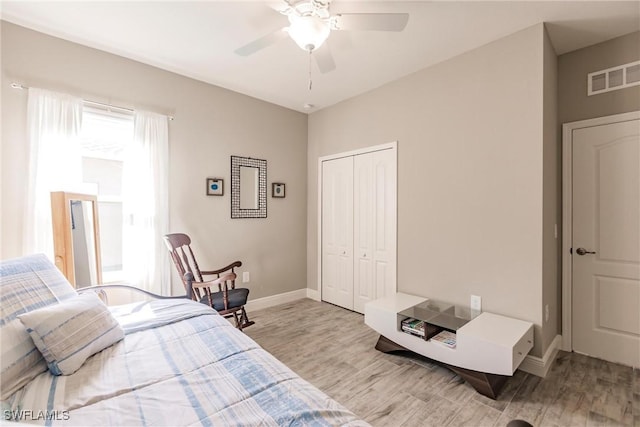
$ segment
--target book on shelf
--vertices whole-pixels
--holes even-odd
[[[424,321],[418,319],[412,318],[406,318],[401,323],[401,327],[404,332],[423,337],[425,336],[425,326]]]
[[[446,330],[444,330],[439,333],[431,338],[431,341],[449,348],[456,348],[456,334]]]

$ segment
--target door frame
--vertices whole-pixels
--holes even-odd
[[[324,161],[328,161],[346,157],[365,154],[390,149],[394,152],[396,165],[396,290],[397,288],[397,209],[397,187],[398,189],[397,178],[398,171],[397,140],[392,142],[376,145],[339,153],[323,156],[318,158],[318,183],[317,216],[317,284],[319,299],[322,302],[322,223],[322,205],[323,169],[322,165]]]
[[[562,350],[573,351],[572,338],[572,256],[570,252],[572,246],[572,202],[573,198],[572,191],[573,178],[572,163],[572,155],[573,131],[579,129],[599,126],[635,120],[640,120],[640,111],[625,113],[566,123],[562,125],[562,150],[563,155],[562,166],[563,170],[562,175]]]

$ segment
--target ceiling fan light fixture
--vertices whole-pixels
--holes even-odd
[[[319,48],[327,39],[331,30],[329,22],[317,16],[312,15],[308,16],[299,16],[292,13],[289,17],[290,25],[288,29],[289,34],[299,47],[309,52]]]

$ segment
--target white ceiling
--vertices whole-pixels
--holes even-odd
[[[332,32],[328,41],[337,69],[326,74],[320,74],[315,64],[311,64],[313,87],[308,89],[309,56],[288,38],[246,58],[234,54],[235,49],[288,23],[287,18],[270,8],[267,1],[80,1],[2,1],[0,5],[1,19],[49,34],[129,58],[302,112],[316,111],[540,22],[546,22],[557,55],[625,34],[640,30],[640,1],[465,1],[331,1],[331,13],[366,12],[407,12],[411,15],[406,29],[402,33],[351,31]],[[309,111],[302,107],[307,103],[316,106]]]

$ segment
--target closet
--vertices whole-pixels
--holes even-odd
[[[396,279],[397,151],[396,144],[392,143],[353,152],[324,157],[320,159],[320,267],[321,298],[325,301],[364,314],[364,303],[396,292]]]

